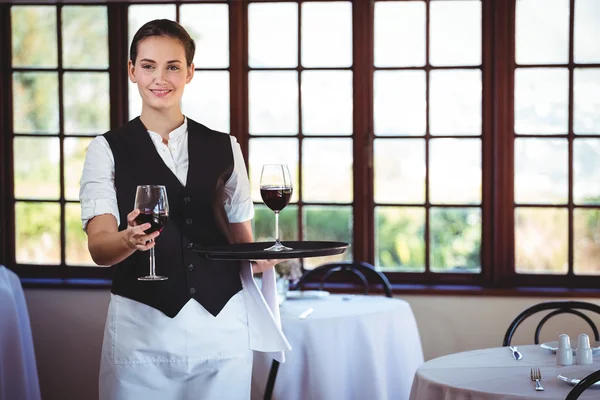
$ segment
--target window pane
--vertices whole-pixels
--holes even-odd
[[[184,96],[182,98],[182,110],[185,115],[207,126],[212,129],[223,132],[229,133],[230,129],[230,95],[229,72],[225,71],[196,71],[192,80],[186,87]]]
[[[429,180],[430,202],[438,204],[481,204],[482,170],[482,158],[481,139],[433,139],[430,143],[429,167],[430,171]]]
[[[600,113],[597,111],[600,110],[600,69],[596,68],[576,68],[574,71],[574,105],[573,128],[575,133],[580,134],[600,134]]]
[[[553,209],[529,208],[518,207],[515,211],[515,267],[517,273],[532,274],[566,274],[568,270],[568,214],[566,209],[558,208]]]
[[[14,131],[17,133],[52,133],[57,134],[59,130],[58,105],[58,78],[56,73],[25,72],[21,73],[15,72],[13,75],[13,101],[14,106],[13,115]]]
[[[374,25],[375,33],[374,53],[375,65],[379,67],[425,66],[425,33],[426,28],[425,9],[425,2],[421,1],[403,2],[375,2],[375,20]]]
[[[19,199],[59,199],[60,194],[59,167],[59,159],[60,155],[59,142],[59,138],[40,138],[16,137],[14,140],[14,182],[15,197]]]
[[[431,72],[430,79],[430,130],[432,134],[451,134],[455,135],[470,134],[480,134],[482,122],[481,112],[482,94],[481,70],[436,70]]]
[[[294,3],[277,3],[265,4],[251,3],[248,7],[248,47],[249,66],[254,67],[298,67],[298,5]]]
[[[387,271],[425,272],[425,209],[418,207],[375,207],[376,233],[376,265]]]
[[[250,71],[249,76],[249,129],[251,134],[298,134],[298,72],[278,71]]]
[[[376,135],[424,135],[426,127],[426,104],[425,91],[426,77],[424,71],[376,71],[374,75],[374,126]]]
[[[141,26],[150,21],[157,19],[169,19],[175,21],[176,19],[176,6],[171,4],[167,4],[149,5],[146,4],[142,5],[130,5],[128,8],[128,34],[129,40],[128,44],[130,45],[134,35]]]
[[[249,173],[251,188],[251,192],[253,201],[263,203],[260,193],[260,178],[262,170],[262,166],[266,164],[287,164],[291,175],[294,188],[290,202],[298,202],[298,190],[299,186],[298,175],[298,167],[299,163],[298,156],[298,139],[270,139],[254,138],[249,140]]]
[[[85,157],[88,146],[92,138],[64,138],[64,157],[65,189],[65,198],[68,200],[78,200],[80,186],[79,182],[82,174]]]
[[[255,204],[255,215],[253,221],[253,232],[255,237],[255,241],[269,242],[275,240],[275,219],[274,212],[267,207],[261,204]],[[288,205],[280,212],[279,221],[279,228],[280,240],[284,242],[290,240],[298,240],[298,226],[297,222],[298,208],[296,205]]]
[[[430,260],[432,272],[477,273],[481,272],[481,233],[482,221],[480,208],[446,208],[432,207],[430,211]]]
[[[188,32],[196,44],[196,50],[194,60],[195,68],[225,68],[229,66],[229,6],[226,4],[195,4],[193,5],[181,5],[180,10],[180,23]]]
[[[105,6],[64,6],[62,9],[62,57],[63,67],[68,68],[108,68],[108,25],[107,10]]]
[[[566,139],[516,139],[515,144],[515,202],[522,204],[566,204],[568,197],[568,143]]]
[[[574,61],[577,63],[596,63],[600,62],[600,46],[598,46],[598,39],[600,36],[600,24],[597,23],[600,21],[600,3],[596,0],[575,0],[575,7],[574,44]]]
[[[309,202],[328,202],[337,203],[353,201],[353,162],[352,139],[305,139],[303,143],[302,156],[302,171],[303,177],[302,188],[303,200]]]
[[[16,252],[16,262],[19,264],[41,264],[45,265],[60,264],[61,253],[60,236],[60,205],[57,203],[36,203],[18,202],[15,204]]]
[[[600,140],[596,139],[575,139],[573,143],[573,199],[576,204],[600,204]]]
[[[301,2],[302,9],[301,58],[303,67],[347,67],[352,65],[352,6],[350,2]]]
[[[94,73],[64,72],[64,128],[66,134],[83,134],[94,135],[104,133],[110,129],[110,120],[109,77],[108,73]]]
[[[376,203],[425,203],[425,141],[421,139],[374,139],[374,195]]]
[[[516,36],[515,40],[516,50],[516,63],[521,64],[540,64],[567,63],[569,56],[569,19],[570,11],[569,0],[517,0],[516,9]]]
[[[303,208],[304,228],[304,236],[303,240],[328,241],[338,241],[352,244],[353,231],[352,208],[348,206],[307,206]],[[304,265],[308,270],[322,264],[342,260],[352,260],[352,245],[343,254],[331,256],[310,258],[304,259]]]
[[[568,95],[569,83],[568,70],[561,68],[532,68],[530,69],[516,69],[515,74],[515,132],[519,134],[568,134]]]
[[[600,265],[597,263],[600,258],[600,210],[596,209],[574,209],[574,273],[584,275],[600,275]]]
[[[91,258],[87,244],[87,236],[82,229],[81,220],[81,209],[79,203],[70,203],[65,205],[66,246],[66,265],[91,266],[95,266],[96,265]]]
[[[56,6],[11,6],[11,13],[12,47],[12,63],[13,67],[33,67],[56,68],[58,64],[57,51],[57,29]]]
[[[458,65],[481,65],[481,3],[477,1],[436,1],[430,3],[430,64],[451,66]]]
[[[351,135],[353,131],[353,119],[352,114],[353,104],[352,71],[308,71],[302,73],[302,125],[303,133],[308,135],[315,134]]]

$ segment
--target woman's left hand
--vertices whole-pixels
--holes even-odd
[[[271,268],[272,268],[282,260],[276,260],[266,259],[264,260],[255,260],[251,261],[253,273],[261,273]]]

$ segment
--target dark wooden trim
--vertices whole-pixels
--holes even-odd
[[[573,154],[574,137],[573,128],[574,117],[573,113],[574,107],[574,71],[573,67],[574,51],[575,0],[570,0],[569,35],[569,77],[568,100],[568,237],[567,241],[568,245],[568,263],[569,275],[573,274],[575,269],[574,262],[574,220],[573,222],[574,214],[573,185],[574,185],[573,166],[574,159]]]
[[[493,172],[494,196],[492,224],[495,230],[493,240],[494,258],[492,283],[496,285],[506,285],[514,275],[515,254],[514,249],[514,210],[511,206],[514,202],[514,74],[515,50],[515,22],[516,0],[494,1],[493,24],[494,45],[493,82],[493,91],[494,95],[493,112],[494,139],[493,146]]]
[[[128,109],[128,75],[127,71],[128,53],[128,5],[121,3],[111,3],[107,5],[108,21],[109,70],[110,122],[110,128],[114,129],[124,124],[129,120]]]
[[[360,2],[354,2],[352,6],[353,46],[353,146],[353,189],[354,209],[353,232],[353,259],[358,260],[364,260],[374,264],[375,256],[375,248],[373,166],[373,143],[374,137],[373,114],[374,34],[374,0],[365,0]]]
[[[248,0],[238,0],[230,3],[229,12],[230,69],[230,134],[236,137],[240,145],[247,166],[249,165],[248,160],[249,132],[248,93]]]
[[[482,2],[482,123],[482,213],[481,271],[484,281],[488,284],[492,282],[493,278],[494,248],[493,243],[494,239],[493,210],[495,200],[494,179],[494,153],[495,127],[493,119],[494,107],[494,63],[495,59],[494,52],[494,2]]]
[[[63,66],[62,59],[63,40],[62,35],[62,5],[58,5],[56,10],[57,42],[57,66],[59,71],[57,71],[58,79],[58,105],[59,127],[59,183],[60,219],[60,256],[61,264],[66,263],[66,218],[65,214],[66,210],[63,200],[65,196],[65,181],[64,177],[65,173],[64,152],[64,128],[65,124],[64,111],[64,74],[60,70]]]
[[[0,164],[0,264],[10,265],[14,259],[14,246],[10,244],[14,241],[14,235],[10,221],[13,213],[10,209],[12,205],[11,197],[13,193],[10,183],[12,171],[12,141],[11,133],[12,129],[12,74],[10,73],[12,53],[11,35],[10,6],[6,4],[0,4],[0,105],[0,156],[2,160]]]
[[[424,231],[425,253],[425,268],[424,275],[430,280],[431,276],[430,268],[431,262],[430,252],[431,250],[430,217],[430,205],[429,201],[430,183],[429,151],[430,135],[430,71],[425,68],[425,101],[426,105],[425,112],[425,194],[425,226]],[[425,67],[430,66],[430,1],[427,0],[425,5],[426,9],[425,35]]]

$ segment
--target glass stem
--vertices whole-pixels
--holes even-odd
[[[150,276],[155,276],[155,258],[154,247],[153,247],[149,250],[150,252],[149,256],[150,264]]]
[[[277,243],[279,243],[279,211],[275,211],[275,238]]]

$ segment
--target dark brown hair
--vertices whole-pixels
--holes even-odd
[[[189,67],[193,61],[195,50],[195,43],[186,30],[181,25],[174,21],[166,19],[157,19],[146,23],[141,27],[139,29],[133,37],[130,49],[130,59],[133,64],[135,64],[139,42],[146,38],[159,36],[166,37],[170,37],[179,40],[184,47],[187,66]]]

